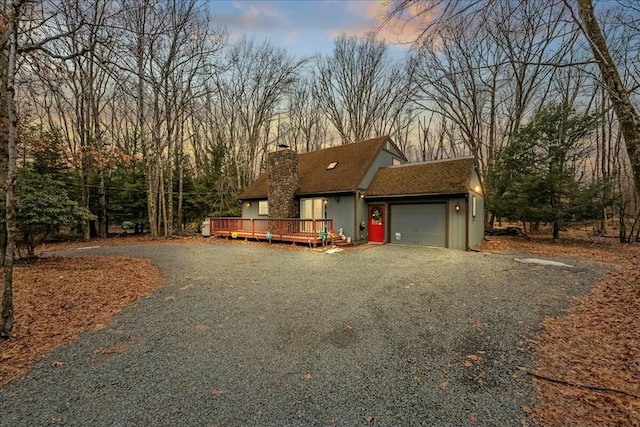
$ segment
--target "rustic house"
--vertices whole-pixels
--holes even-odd
[[[242,206],[242,219],[212,219],[211,230],[212,235],[230,235],[314,243],[325,237],[324,231],[332,231],[353,242],[394,243],[436,246],[465,250],[480,243],[484,236],[484,200],[472,157],[421,163],[407,163],[407,159],[388,136],[368,140],[301,154],[286,148],[270,153],[268,160],[267,171],[239,195]]]

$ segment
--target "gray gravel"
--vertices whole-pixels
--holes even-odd
[[[530,379],[519,367],[533,367],[528,341],[537,334],[542,316],[559,313],[571,296],[586,293],[593,282],[607,273],[607,265],[582,263],[569,259],[554,259],[576,266],[567,268],[518,263],[513,260],[527,254],[501,255],[390,245],[333,254],[291,251],[265,246],[218,243],[194,246],[129,246],[76,251],[72,254],[125,254],[150,258],[165,270],[166,283],[154,294],[121,313],[107,329],[84,334],[78,342],[59,349],[37,363],[31,373],[0,390],[0,426],[241,426],[470,425],[476,416],[478,425],[519,425],[527,417],[521,406],[536,403]],[[63,366],[51,367],[52,361],[63,361]]]

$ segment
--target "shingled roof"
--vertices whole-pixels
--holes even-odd
[[[376,157],[387,141],[391,141],[388,136],[379,137],[354,143],[332,147],[298,155],[298,163],[299,185],[296,195],[306,195],[326,193],[349,192],[356,191],[365,174],[373,163]],[[247,200],[267,197],[268,181],[267,173],[262,173],[254,183],[249,186],[237,197],[241,200]],[[334,162],[338,162],[332,170],[326,168]]]
[[[380,197],[391,197],[466,193],[470,190],[472,174],[474,169],[474,159],[469,157],[449,160],[444,160],[414,164],[407,164],[382,168],[377,173],[365,193],[365,198]]]

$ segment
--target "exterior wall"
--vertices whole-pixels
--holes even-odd
[[[376,157],[373,163],[369,169],[365,174],[362,180],[359,185],[359,189],[365,189],[368,187],[379,168],[384,167],[393,166],[393,159],[395,158],[399,160],[403,163],[405,163],[400,155],[395,155],[390,152],[385,150],[381,150]]]
[[[268,218],[265,216],[259,216],[259,201],[255,200],[247,201],[246,200],[242,202],[242,218],[253,219],[264,218]],[[246,205],[250,204],[250,206]]]
[[[484,220],[485,216],[484,205],[484,197],[472,191],[469,196],[469,210],[468,214],[469,228],[469,247],[473,247],[484,241]],[[473,199],[474,195],[476,198],[476,214],[474,218],[472,210]]]
[[[447,212],[448,218],[448,242],[447,247],[451,249],[466,250],[466,231],[467,205],[465,197],[454,197],[448,200]],[[460,206],[460,211],[456,213],[455,208],[457,202]]]
[[[482,197],[474,193],[477,196],[476,215],[474,220],[471,211],[472,195],[462,195],[446,197],[426,198],[416,198],[400,200],[370,200],[365,204],[363,217],[368,227],[368,214],[367,205],[385,205],[385,243],[394,243],[393,236],[390,235],[390,222],[391,205],[400,204],[446,203],[446,247],[451,249],[462,250],[467,250],[467,244],[471,247],[475,246],[483,240],[484,236],[484,226],[483,222],[484,214],[484,202]],[[460,206],[460,211],[456,213],[455,208],[457,202]],[[467,241],[467,234],[469,237]]]
[[[352,240],[357,240],[357,236],[354,231],[354,197],[352,193],[347,195],[331,195],[325,197],[327,201],[326,208],[327,219],[333,219],[333,226],[336,233],[342,228],[344,235],[352,238]],[[339,202],[335,200],[339,196]]]
[[[269,154],[267,163],[268,185],[269,218],[299,218],[299,203],[295,197],[295,193],[298,187],[298,156],[295,151],[288,149],[283,149]]]
[[[354,225],[357,235],[356,241],[368,241],[368,205],[365,200],[360,198],[360,196],[357,192],[354,200],[355,210],[356,215],[355,218]],[[360,230],[360,224],[364,222],[365,226],[363,230]]]
[[[476,193],[478,194],[482,194],[482,188],[479,177],[476,171],[474,169],[470,182],[470,189]]]

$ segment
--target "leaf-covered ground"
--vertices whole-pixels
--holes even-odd
[[[103,328],[117,312],[152,292],[162,282],[162,276],[158,268],[148,260],[116,256],[100,257],[93,256],[68,258],[43,258],[31,263],[19,263],[14,270],[14,304],[15,320],[13,337],[7,341],[0,341],[0,387],[17,377],[25,374],[37,359],[58,347],[75,341],[83,332]]]
[[[543,256],[569,256],[616,263],[617,269],[593,287],[591,293],[574,300],[563,317],[544,319],[543,329],[532,345],[535,352],[536,369],[531,374],[540,402],[533,409],[534,420],[541,426],[640,426],[640,298],[640,245],[620,245],[615,239],[603,238],[593,241],[574,233],[574,237],[555,242],[546,237],[490,237],[480,248],[488,251],[537,253]]]

